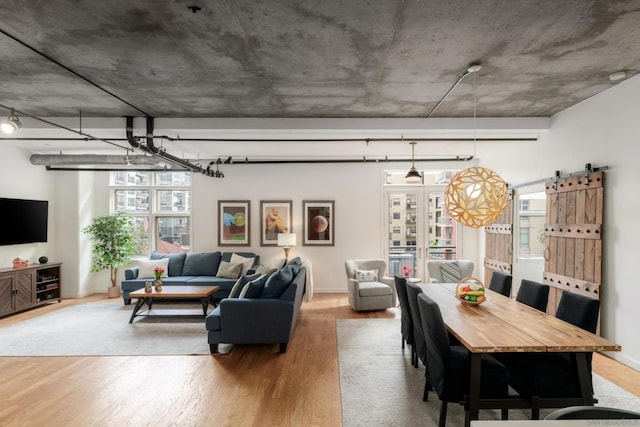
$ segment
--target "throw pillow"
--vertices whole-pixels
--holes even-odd
[[[239,263],[243,264],[241,274],[246,274],[251,268],[254,262],[254,258],[252,257],[244,257],[233,253],[230,260],[231,263]]]
[[[378,280],[378,271],[377,269],[375,270],[355,270],[355,277],[358,282],[377,282]]]
[[[255,273],[264,274],[268,275],[269,276],[278,270],[274,267],[262,266],[264,265],[260,265],[256,267],[255,268]]]
[[[286,266],[292,265],[296,265],[300,266],[302,265],[302,261],[300,257],[294,257],[286,262]]]
[[[442,278],[445,283],[456,283],[460,281],[461,277],[461,273],[457,262],[447,262],[441,264],[440,269]]]
[[[154,269],[157,267],[164,269],[164,271],[161,277],[167,277],[169,258],[157,260],[139,260],[139,267],[138,278],[141,279],[151,278],[155,278],[155,274]]]
[[[182,273],[183,276],[215,276],[220,262],[220,252],[208,252],[204,253],[187,253]]]
[[[254,274],[252,275],[248,275],[242,276],[236,281],[229,294],[229,298],[238,298],[242,290],[246,284],[260,277],[260,274]]]
[[[240,275],[243,266],[240,262],[235,264],[225,261],[221,261],[217,272],[216,277],[225,278],[237,279]]]
[[[184,264],[186,257],[187,253],[176,253],[166,254],[162,253],[152,252],[149,258],[151,260],[155,260],[169,258],[168,271],[168,276],[182,276],[182,272]]]
[[[287,266],[271,275],[266,282],[259,298],[279,298],[282,294],[289,286],[293,280],[294,276],[293,268],[291,266]]]
[[[261,275],[260,277],[254,280],[247,283],[243,288],[240,294],[239,298],[260,298],[264,285],[268,278],[266,275]]]

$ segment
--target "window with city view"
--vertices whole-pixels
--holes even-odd
[[[116,171],[111,173],[110,181],[113,212],[122,212],[133,218],[136,232],[136,256],[147,256],[153,250],[162,253],[188,252],[190,248],[190,212],[191,176],[189,172],[162,171],[151,172],[147,171]]]

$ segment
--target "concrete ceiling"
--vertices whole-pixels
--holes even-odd
[[[608,74],[623,69],[633,74],[640,70],[640,1],[530,0],[449,1],[429,0],[262,0],[177,0],[169,1],[135,0],[3,0],[0,5],[0,102],[42,117],[83,116],[120,117],[127,115],[165,117],[425,117],[472,61],[480,61],[483,67],[477,77],[477,116],[492,117],[548,117],[612,86]],[[472,113],[472,80],[458,86],[436,111],[433,117],[469,117]],[[195,14],[188,7],[194,5],[202,8]]]
[[[533,1],[527,0],[333,0],[175,0],[171,1],[143,0],[2,0],[0,6],[0,103],[42,117],[121,117],[127,115],[173,118],[230,117],[322,118],[424,118],[474,60],[484,66],[477,76],[477,113],[479,117],[548,117],[616,84],[607,78],[613,72],[625,69],[630,77],[640,70],[640,0],[608,1],[564,0]],[[473,109],[473,77],[467,77],[435,112],[434,117],[471,117]],[[189,6],[202,8],[195,14]]]

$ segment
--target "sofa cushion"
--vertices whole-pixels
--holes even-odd
[[[266,275],[262,275],[256,279],[249,282],[244,286],[238,298],[260,298],[264,285],[268,278]]]
[[[182,275],[187,276],[216,276],[220,262],[220,252],[208,252],[204,253],[187,253],[184,264]]]
[[[168,269],[168,276],[182,276],[183,272],[184,262],[186,258],[187,253],[173,253],[169,254],[159,253],[155,251],[151,253],[149,259],[153,260],[169,258]]]
[[[378,271],[377,269],[371,270],[360,270],[356,269],[355,272],[355,277],[357,281],[361,283],[364,282],[376,282],[379,280],[378,277]]]
[[[392,287],[380,282],[361,282],[359,285],[359,296],[364,297],[391,295],[393,290]]]
[[[238,298],[244,287],[248,283],[260,277],[262,274],[256,274],[240,276],[237,280],[231,289],[228,298]]]
[[[244,266],[242,266],[242,270],[240,274],[243,275],[247,273],[251,268],[254,263],[254,257],[244,257],[235,253],[231,255],[230,262],[230,263],[234,264],[236,263],[240,263]]]
[[[294,276],[294,266],[287,266],[270,275],[261,292],[260,298],[279,298],[282,294],[289,286],[293,280]]]
[[[162,268],[164,271],[161,277],[167,277],[167,273],[169,260],[167,257],[167,259],[149,260],[139,260],[139,266],[138,279],[154,279],[155,275],[154,268]]]
[[[241,263],[232,263],[224,261],[221,261],[217,272],[216,277],[236,279],[240,276],[242,270],[243,264]]]

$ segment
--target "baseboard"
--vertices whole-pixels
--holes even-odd
[[[611,358],[635,370],[640,371],[640,362],[632,358],[626,356],[618,352],[605,352],[606,355]]]

